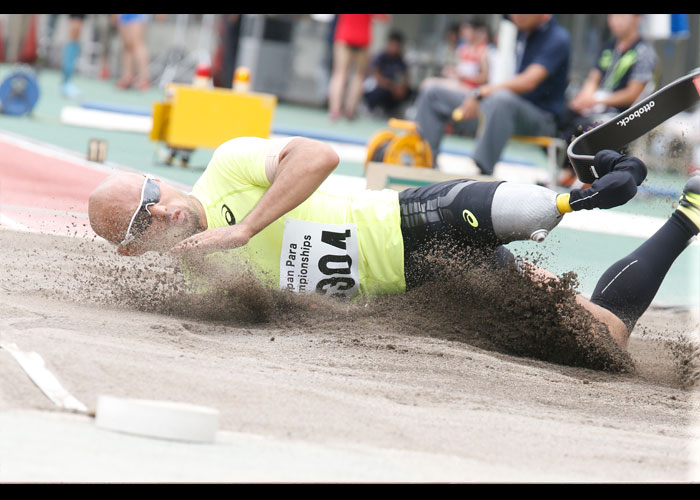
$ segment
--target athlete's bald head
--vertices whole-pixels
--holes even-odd
[[[124,239],[129,222],[139,202],[142,185],[144,181],[144,175],[132,173],[124,173],[111,176],[97,186],[90,196],[88,206],[88,214],[91,226],[95,233],[113,243],[118,244]]]
[[[140,205],[142,188],[146,178],[143,174],[131,173],[119,173],[109,177],[95,188],[89,197],[88,212],[90,224],[95,233],[115,245],[119,245],[118,252],[124,255],[136,255],[150,250],[166,251],[176,243],[204,229],[198,208],[196,199],[177,189],[157,180],[160,191],[160,199],[156,204],[149,206],[150,227],[133,244],[121,245],[132,217]]]

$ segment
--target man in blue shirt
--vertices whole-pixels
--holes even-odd
[[[569,69],[570,39],[568,32],[555,21],[551,14],[510,14],[509,19],[518,27],[518,37],[516,51],[516,74],[503,82],[483,85],[470,92],[451,90],[434,86],[427,89],[419,95],[416,107],[419,132],[430,145],[436,160],[446,123],[454,119],[456,131],[475,132],[478,126],[477,141],[473,159],[483,174],[491,175],[509,138],[514,135],[554,135],[557,130],[557,120],[565,108],[565,93]]]

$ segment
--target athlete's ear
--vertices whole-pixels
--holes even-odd
[[[143,254],[146,250],[142,246],[136,245],[128,244],[124,246],[120,244],[117,248],[117,254],[124,256],[134,256]]]

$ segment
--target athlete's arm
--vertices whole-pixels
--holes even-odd
[[[270,224],[306,200],[334,170],[340,161],[337,153],[329,146],[321,142],[305,138],[294,138],[281,150],[279,164],[266,167],[266,173],[270,186],[258,203],[243,220],[231,226],[208,229],[182,241],[171,249],[171,253],[178,254],[193,251],[205,253],[235,248],[247,244],[250,239]]]
[[[339,162],[339,158],[337,154],[330,146],[315,140],[304,138],[295,138],[281,151],[279,164],[266,168],[266,174],[271,184],[267,191],[258,204],[241,223],[253,236],[272,222],[296,207],[307,199],[323,182],[337,166]]]

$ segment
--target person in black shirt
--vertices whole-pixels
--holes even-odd
[[[371,112],[379,110],[388,115],[396,114],[400,105],[408,100],[410,92],[408,74],[408,67],[404,59],[403,51],[404,37],[399,31],[392,31],[389,35],[385,50],[376,56],[372,62],[369,76],[365,82],[364,101]]]
[[[642,14],[610,14],[607,19],[610,30],[614,37],[605,44],[599,54],[595,67],[590,70],[579,92],[569,103],[567,109],[561,119],[559,136],[568,142],[597,124],[603,122],[626,109],[649,93],[655,85],[655,70],[657,63],[657,57],[651,45],[640,37],[639,26],[642,18]],[[576,176],[572,168],[566,164],[558,180],[560,185],[570,187],[576,183]]]

